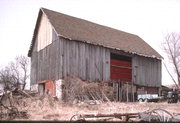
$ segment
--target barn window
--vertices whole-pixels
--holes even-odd
[[[124,56],[116,54],[111,53],[111,65],[110,70],[111,68],[110,75],[111,80],[119,81],[124,82],[131,82],[132,80],[132,61],[131,57]]]

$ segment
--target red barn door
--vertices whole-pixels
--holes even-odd
[[[124,82],[131,82],[132,80],[132,64],[131,59],[130,57],[122,56],[114,54],[111,54],[111,67],[110,76],[111,80],[118,80]]]

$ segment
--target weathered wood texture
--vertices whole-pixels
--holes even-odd
[[[60,44],[55,46],[59,46],[60,51],[58,53],[60,56],[60,61],[62,62],[58,62],[57,66],[60,67],[59,70],[59,74],[58,76],[59,78],[64,77],[68,74],[72,74],[79,77],[84,80],[91,81],[105,81],[109,79],[109,66],[110,56],[108,50],[101,47],[89,44],[77,41],[71,41],[67,39],[61,38],[60,39]],[[61,74],[62,72],[62,76]]]
[[[134,84],[145,86],[154,87],[160,87],[161,85],[161,60],[156,59],[152,58],[149,58],[141,56],[134,55],[132,59],[133,67],[133,74],[132,76]]]
[[[31,71],[30,76],[30,84],[32,85],[36,83],[37,81],[36,77],[37,78],[38,71],[37,70],[38,66],[37,61],[38,63],[38,58],[37,45],[37,41],[36,39],[35,44],[32,52],[31,61],[31,66],[30,73]]]
[[[54,41],[49,45],[43,49],[38,52],[34,52],[32,53],[31,64],[31,83],[33,83],[44,80],[55,79],[60,79],[64,77],[69,74],[73,74],[79,77],[84,80],[91,81],[103,81],[110,80],[110,50],[106,48],[77,41],[71,41],[67,39],[61,38],[58,40]],[[158,87],[161,85],[161,61],[156,59],[143,57],[142,56],[132,55],[132,79],[133,83],[139,85],[143,86]]]
[[[49,21],[45,14],[42,14],[41,20],[39,24],[38,32],[37,37],[38,44],[37,51],[39,51],[46,47],[48,45],[52,43],[52,39],[53,33],[52,26]]]
[[[32,55],[31,78],[31,82],[34,83],[38,81],[53,79],[60,79],[67,76],[68,74],[72,74],[79,77],[84,80],[91,81],[105,81],[109,80],[110,76],[110,54],[109,50],[102,47],[76,41],[71,41],[67,39],[61,38],[60,39],[60,40],[53,41],[52,44],[48,45],[48,46],[38,52],[33,52]]]

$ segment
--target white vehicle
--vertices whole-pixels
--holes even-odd
[[[158,94],[138,94],[138,97],[137,98],[139,102],[143,102],[143,101],[147,102],[150,101],[157,102],[159,99]]]

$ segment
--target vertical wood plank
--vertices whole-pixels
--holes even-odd
[[[110,50],[108,49],[106,49],[106,80],[110,80]]]
[[[63,45],[62,40],[63,39],[59,38],[59,49],[60,47],[59,52],[59,56],[60,54],[59,61],[59,78],[62,78],[63,74]]]

